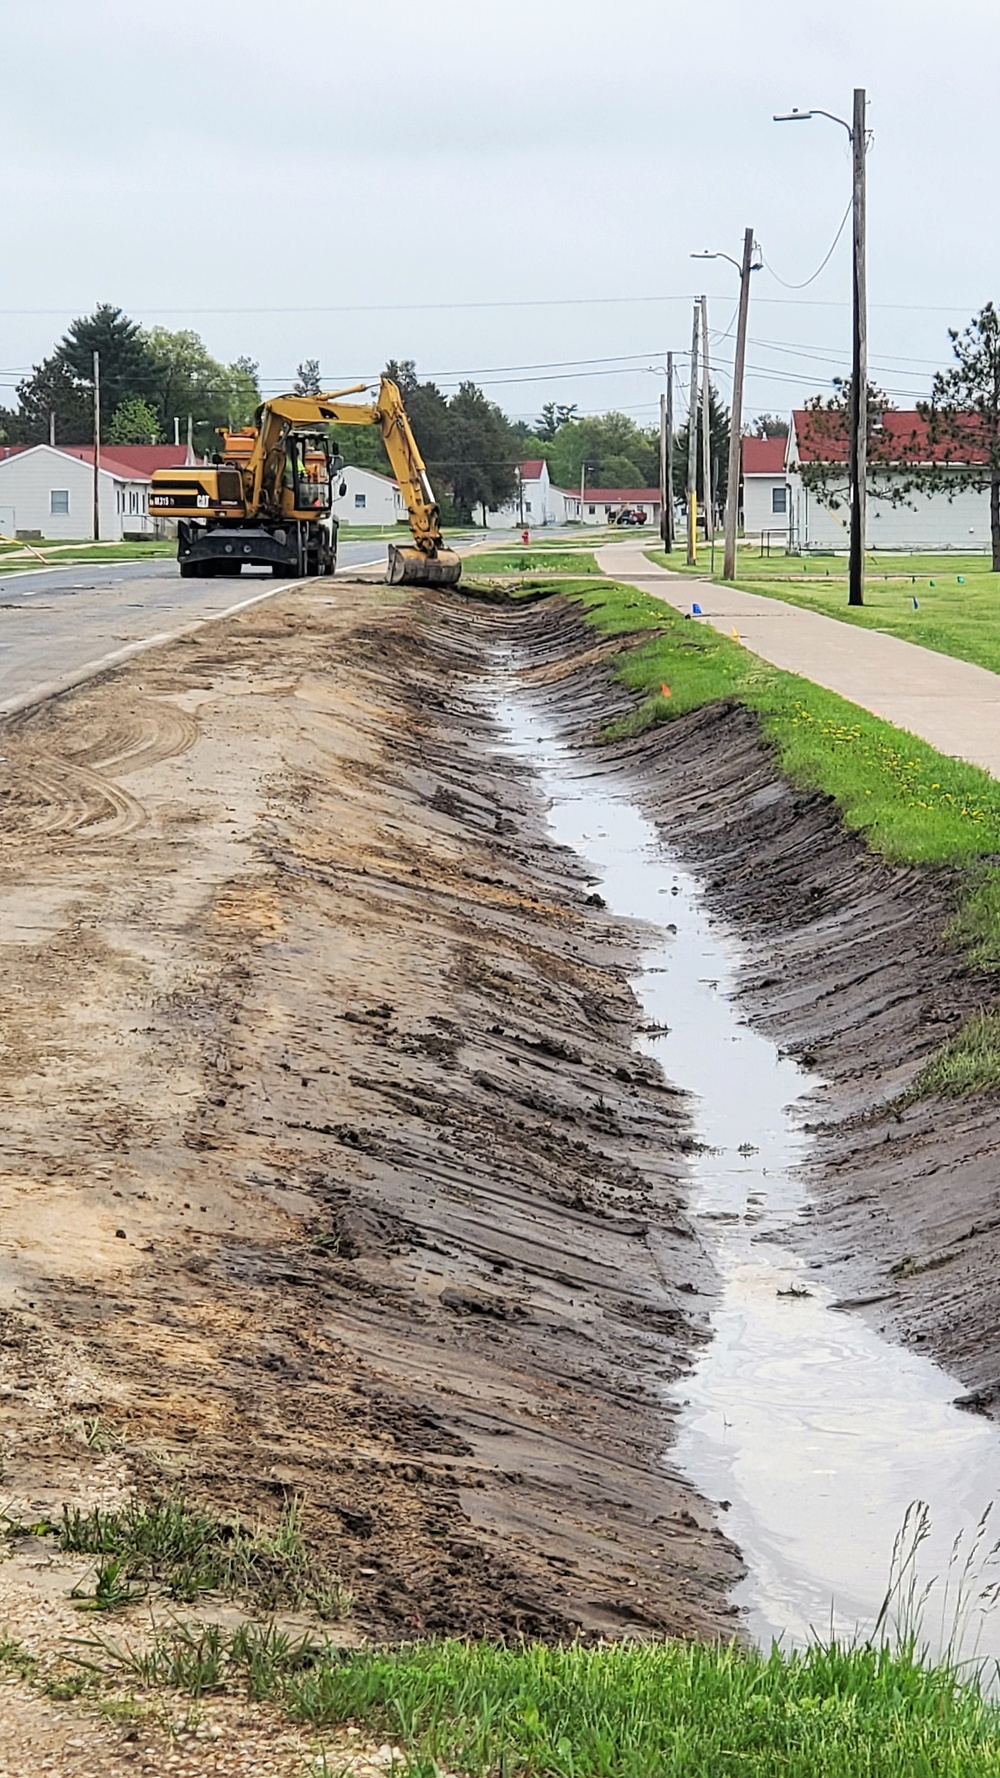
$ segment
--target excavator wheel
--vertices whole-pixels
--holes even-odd
[[[441,548],[433,555],[428,555],[414,547],[391,545],[389,549],[386,583],[392,585],[412,585],[442,587],[455,586],[460,582],[462,568],[461,558],[453,551]]]

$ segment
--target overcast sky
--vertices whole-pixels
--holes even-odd
[[[998,0],[844,0],[824,8],[793,0],[351,0],[172,1],[146,7],[133,0],[48,0],[4,8],[3,103],[0,401],[11,402],[17,376],[46,353],[72,317],[107,299],[145,323],[197,329],[216,356],[258,359],[265,388],[286,387],[302,357],[318,357],[328,386],[375,374],[388,357],[409,357],[447,388],[472,375],[513,415],[531,418],[549,397],[594,413],[615,405],[648,423],[658,407],[664,351],[689,347],[691,296],[708,291],[720,390],[728,395],[737,276],[725,263],[698,265],[688,255],[707,246],[739,257],[744,226],[753,224],[767,264],[754,278],[746,410],[785,411],[849,363],[849,228],[819,279],[797,292],[781,285],[810,278],[832,242],[850,196],[849,141],[833,123],[773,124],[772,112],[814,105],[849,117],[854,85],[869,89],[869,282],[873,378],[911,406],[949,353],[946,331],[1000,292],[1000,236],[994,216],[1000,146]]]

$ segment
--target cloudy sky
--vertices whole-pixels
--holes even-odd
[[[302,357],[318,357],[330,386],[374,374],[389,356],[409,357],[447,388],[472,375],[513,415],[531,418],[549,397],[594,413],[614,405],[648,422],[657,410],[664,352],[689,346],[691,296],[708,291],[719,389],[728,393],[737,274],[723,262],[701,266],[688,255],[705,247],[739,256],[744,226],[753,224],[767,265],[754,278],[746,409],[784,411],[847,366],[849,355],[849,229],[819,277],[800,291],[831,245],[850,196],[847,134],[824,120],[779,127],[771,113],[811,105],[849,116],[854,85],[868,87],[871,344],[873,375],[905,407],[921,395],[948,352],[947,331],[1000,291],[1000,237],[994,213],[1000,134],[995,92],[1000,36],[998,0],[843,0],[827,8],[781,0],[352,0],[269,1],[48,0],[4,9],[2,203],[0,401],[76,315],[107,299],[144,322],[197,329],[216,356],[258,359],[265,388],[285,387]]]

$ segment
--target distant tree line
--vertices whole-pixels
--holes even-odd
[[[93,438],[93,355],[100,352],[102,438],[111,443],[149,443],[173,439],[176,418],[183,438],[191,415],[197,448],[206,452],[213,448],[215,428],[248,423],[260,401],[257,366],[245,357],[226,365],[212,358],[197,333],[160,328],[142,329],[115,306],[102,303],[91,315],[74,320],[51,354],[17,386],[17,407],[0,410],[0,441],[28,445],[47,441],[52,430],[58,443],[87,443]]]

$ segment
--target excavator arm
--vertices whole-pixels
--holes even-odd
[[[368,392],[369,385],[360,384],[326,394],[280,396],[264,404],[258,413],[258,435],[247,468],[250,481],[249,502],[256,508],[267,494],[269,483],[282,471],[285,433],[297,425],[378,426],[406,508],[414,543],[412,547],[390,546],[387,580],[392,584],[456,585],[461,577],[461,561],[456,553],[445,548],[440,527],[439,510],[397,384],[382,377],[376,401],[367,404],[344,401],[344,397]]]

